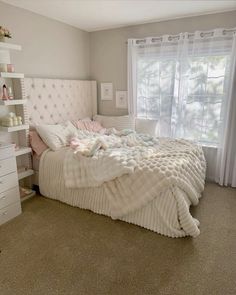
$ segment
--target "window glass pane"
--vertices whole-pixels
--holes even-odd
[[[159,98],[159,86],[160,88],[159,79],[159,62],[154,59],[146,58],[148,59],[139,59],[137,66],[137,112],[139,117],[149,118],[150,116],[156,118],[159,116],[159,106],[158,102]]]
[[[186,138],[194,139],[199,141],[213,143],[218,143],[218,134],[221,121],[221,106],[224,99],[224,88],[227,60],[227,56],[206,56],[202,57],[195,57],[189,60],[191,68],[189,78],[187,103],[186,103],[184,128],[185,132],[184,133]],[[194,130],[190,131],[192,127]]]
[[[172,132],[175,136],[207,143],[217,144],[218,140],[218,134],[221,122],[221,112],[222,102],[226,99],[225,88],[225,84],[227,73],[229,57],[226,55],[212,55],[196,56],[180,60],[168,57],[162,58],[153,54],[149,57],[148,54],[140,56],[137,63],[137,116],[143,118],[159,120],[159,124],[162,136],[169,136]]]
[[[157,119],[161,116],[171,115],[173,91],[174,86],[175,70],[175,61],[171,60],[166,60],[162,61],[152,58],[139,58],[137,65],[137,116],[150,119]]]

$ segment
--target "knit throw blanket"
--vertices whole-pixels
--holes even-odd
[[[101,185],[105,182],[112,180],[125,174],[134,173],[134,169],[138,166],[138,162],[142,159],[148,158],[156,149],[158,145],[158,141],[150,136],[139,134],[132,132],[119,133],[119,135],[112,134],[108,136],[86,131],[79,131],[78,136],[71,139],[71,148],[66,154],[64,164],[64,175],[66,187],[71,188],[96,187]]]
[[[64,173],[65,185],[70,188],[98,186],[104,183],[107,196],[110,202],[111,210],[111,216],[116,219],[121,217],[140,208],[145,205],[159,194],[169,188],[171,188],[177,204],[182,208],[180,203],[183,201],[180,195],[181,190],[186,193],[191,204],[197,204],[204,187],[206,164],[203,152],[201,147],[187,140],[177,140],[165,138],[156,139],[149,136],[141,135],[133,132],[128,134],[119,136],[115,135],[110,136],[90,135],[79,136],[81,140],[90,137],[93,142],[100,141],[100,148],[95,150],[92,156],[86,156],[81,152],[76,153],[76,148],[69,150],[66,155],[64,163]]]

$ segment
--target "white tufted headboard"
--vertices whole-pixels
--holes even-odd
[[[55,79],[25,78],[23,83],[25,88],[25,95],[27,99],[27,110],[30,125],[41,124],[54,124],[69,120],[75,120],[80,118],[89,117],[91,118],[97,114],[97,100],[96,81],[67,80]]]

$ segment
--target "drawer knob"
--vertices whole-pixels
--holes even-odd
[[[7,198],[4,196],[0,198],[0,200],[5,200]]]

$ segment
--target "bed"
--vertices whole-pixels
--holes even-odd
[[[197,153],[196,160],[200,159],[202,167],[200,167],[201,173],[195,172],[199,175],[193,181],[193,188],[186,189],[177,185],[167,185],[164,190],[159,190],[154,181],[148,190],[152,191],[152,197],[140,202],[136,209],[135,205],[131,210],[123,210],[125,214],[114,215],[110,195],[118,195],[119,190],[116,184],[123,181],[129,183],[141,182],[136,176],[141,178],[137,173],[131,176],[126,174],[120,178],[112,180],[97,187],[67,188],[63,171],[66,156],[70,148],[66,147],[56,151],[46,150],[40,158],[39,169],[39,178],[38,182],[40,191],[43,196],[69,204],[83,209],[87,209],[99,214],[110,216],[114,219],[118,219],[127,222],[138,225],[166,236],[174,238],[188,236],[196,237],[200,233],[199,228],[199,221],[192,217],[189,210],[190,205],[197,205],[204,187],[204,178],[205,168],[200,147],[196,149]],[[49,124],[53,124],[61,122],[65,120],[72,120],[87,117],[92,117],[97,114],[96,101],[96,82],[92,81],[79,81],[44,79],[36,79],[26,78],[25,82],[28,99],[28,106],[29,118],[31,125],[44,123]],[[139,194],[134,184],[135,192],[131,195],[135,200],[135,193]],[[40,99],[40,108],[37,107]]]

